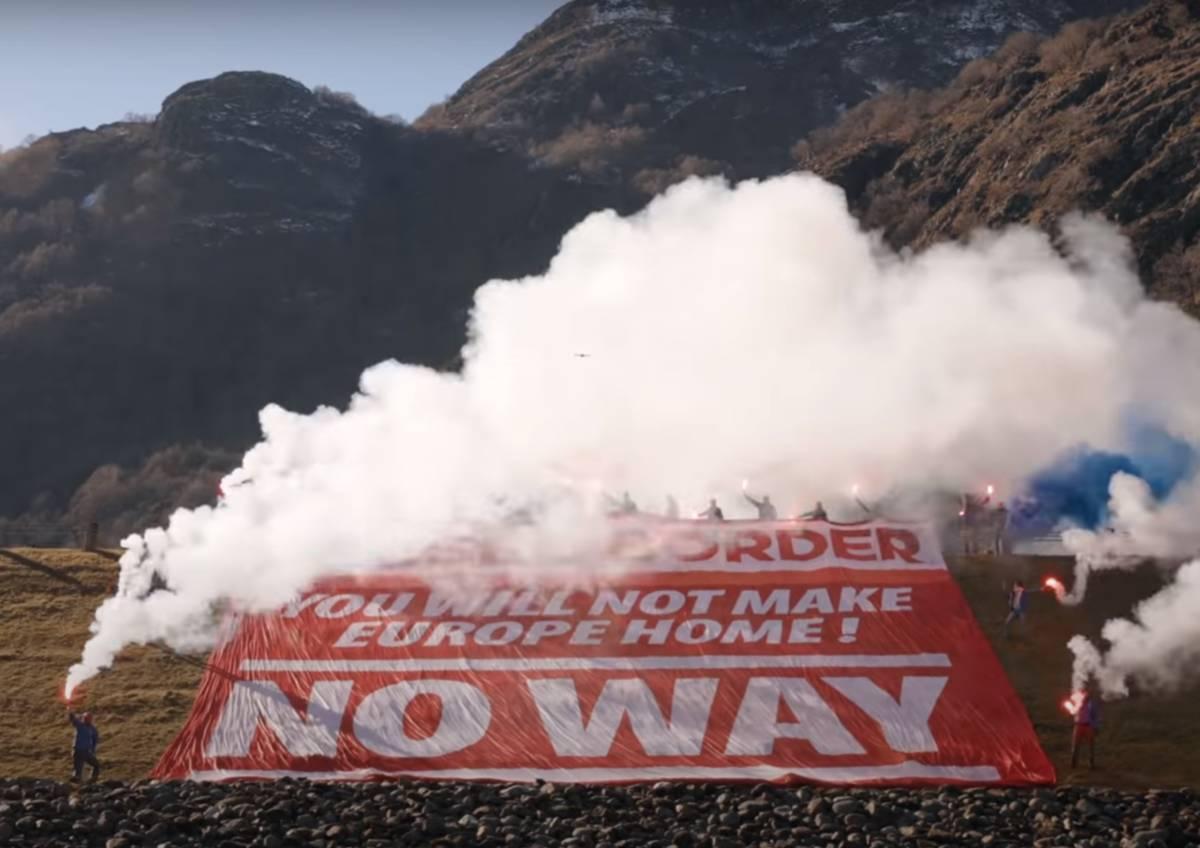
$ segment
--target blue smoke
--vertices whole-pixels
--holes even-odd
[[[1196,467],[1198,453],[1192,446],[1174,437],[1161,428],[1147,423],[1135,422],[1127,427],[1128,452],[1119,454],[1080,447],[1070,452],[1031,479],[1024,494],[1015,499],[1011,507],[1011,526],[1019,532],[1031,534],[1048,533],[1064,521],[1087,528],[1095,528],[1104,524],[1108,517],[1109,481],[1115,472],[1122,471],[1138,476],[1149,485],[1156,498],[1162,499],[1181,481],[1191,476]]]

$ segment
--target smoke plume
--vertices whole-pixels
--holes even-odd
[[[224,604],[255,610],[279,606],[319,575],[409,558],[439,539],[493,527],[515,509],[546,509],[541,523],[560,532],[526,538],[533,554],[567,550],[593,529],[603,493],[628,491],[643,508],[658,509],[671,492],[687,516],[716,496],[730,517],[753,515],[740,490],[771,493],[783,515],[808,509],[816,499],[858,487],[866,500],[893,487],[975,489],[985,480],[1009,491],[1076,445],[1121,451],[1123,411],[1132,407],[1194,444],[1200,441],[1200,403],[1180,411],[1177,397],[1197,397],[1195,375],[1171,373],[1176,360],[1200,352],[1198,327],[1175,308],[1143,299],[1126,243],[1108,224],[1076,216],[1062,222],[1061,244],[1025,227],[979,234],[967,241],[899,255],[856,224],[840,190],[808,174],[730,185],[695,178],[672,188],[635,216],[594,213],[567,235],[545,275],[488,283],[477,292],[461,375],[387,361],[368,369],[349,408],[297,415],[271,405],[260,413],[263,438],[226,482],[224,504],[175,513],[166,526],[126,540],[119,591],[98,610],[91,638],[68,679],[72,687],[111,663],[123,645],[156,639],[189,651],[211,643],[214,612]]]
[[[1102,636],[1109,646],[1104,653],[1083,636],[1075,636],[1068,645],[1075,655],[1074,674],[1076,687],[1093,677],[1108,697],[1125,696],[1131,679],[1148,688],[1169,689],[1181,684],[1200,664],[1200,559],[1175,570],[1180,562],[1200,554],[1200,481],[1191,478],[1159,502],[1144,479],[1120,472],[1110,480],[1109,527],[1093,531],[1077,529],[1064,533],[1064,541],[1076,556],[1075,583],[1064,603],[1078,603],[1086,593],[1089,576],[1099,570],[1136,567],[1149,559],[1157,560],[1174,575],[1163,590],[1136,606],[1130,619],[1112,619],[1103,626]]]
[[[1077,635],[1070,640],[1069,647],[1075,656],[1073,681],[1076,691],[1090,678],[1097,681],[1103,694],[1111,698],[1128,695],[1130,682],[1134,681],[1149,689],[1172,690],[1185,681],[1200,668],[1200,560],[1194,560],[1180,568],[1165,588],[1136,606],[1131,617],[1108,620],[1102,630],[1102,637],[1110,646],[1103,653],[1085,637]]]

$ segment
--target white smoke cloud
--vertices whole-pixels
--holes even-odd
[[[1068,644],[1075,656],[1073,679],[1076,690],[1089,678],[1095,679],[1106,696],[1115,697],[1128,695],[1130,680],[1152,689],[1172,689],[1186,680],[1200,668],[1200,559],[1182,566],[1165,588],[1136,606],[1131,617],[1108,620],[1102,630],[1102,637],[1110,647],[1103,653],[1083,636],[1074,636]]]
[[[1135,680],[1149,688],[1173,688],[1187,678],[1200,664],[1200,561],[1194,561],[1176,570],[1164,589],[1135,607],[1131,619],[1119,618],[1107,621],[1101,635],[1110,647],[1104,653],[1083,636],[1076,636],[1068,644],[1075,656],[1073,676],[1076,689],[1089,678],[1094,678],[1108,697],[1126,696],[1130,680]],[[1194,478],[1178,486],[1165,501],[1157,501],[1145,480],[1120,471],[1110,480],[1109,527],[1098,531],[1075,529],[1064,534],[1064,541],[1076,556],[1075,583],[1064,603],[1078,603],[1086,593],[1090,575],[1097,571],[1134,568],[1153,558],[1169,570],[1183,560],[1200,555],[1200,482]]]
[[[1200,409],[1176,410],[1181,378],[1167,375],[1180,350],[1200,351],[1198,327],[1173,308],[1143,300],[1124,239],[1102,222],[1076,217],[1064,221],[1062,253],[1041,233],[1019,228],[899,256],[858,227],[838,189],[810,175],[793,175],[731,187],[718,180],[692,180],[674,187],[632,218],[597,212],[570,232],[544,276],[488,283],[478,291],[461,376],[387,361],[366,371],[350,408],[298,415],[270,406],[261,413],[263,439],[229,480],[225,505],[175,513],[168,526],[128,540],[120,589],[98,611],[91,639],[69,677],[72,686],[107,666],[125,644],[160,639],[183,650],[201,648],[211,640],[213,609],[224,602],[256,610],[280,605],[318,575],[407,558],[440,538],[494,522],[513,506],[552,499],[555,525],[570,536],[589,526],[599,492],[629,490],[642,506],[658,507],[672,491],[687,515],[717,496],[730,516],[753,514],[740,489],[772,493],[783,514],[796,514],[820,497],[861,484],[865,498],[894,486],[973,488],[988,479],[1007,491],[1070,447],[1120,448],[1122,409],[1135,404],[1181,432],[1200,434]],[[172,591],[146,594],[156,572]]]
[[[1160,503],[1144,480],[1126,472],[1117,472],[1109,482],[1109,525],[1102,530],[1071,529],[1063,534],[1064,543],[1077,558],[1077,571],[1133,567],[1149,559],[1169,560],[1186,557],[1200,552],[1200,523],[1195,519],[1200,513],[1200,481],[1190,479],[1172,492],[1169,498]]]

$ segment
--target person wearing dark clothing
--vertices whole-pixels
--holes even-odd
[[[1004,623],[1004,635],[1008,636],[1009,628],[1013,623],[1024,619],[1028,603],[1028,596],[1023,581],[1017,580],[1013,585],[1008,598],[1008,607],[1009,611]]]
[[[993,516],[993,528],[994,534],[992,547],[992,551],[995,556],[999,556],[1005,553],[1005,544],[1009,522],[1009,514],[1005,504],[1002,502],[998,504]]]
[[[827,514],[821,501],[818,501],[813,510],[802,515],[801,518],[805,519],[827,521]]]
[[[1071,760],[1071,767],[1076,768],[1079,749],[1082,745],[1087,745],[1089,757],[1089,769],[1095,769],[1095,740],[1100,724],[1100,716],[1099,701],[1093,686],[1089,684],[1084,688],[1083,699],[1079,704],[1074,716],[1074,728],[1072,737]]]
[[[634,514],[638,512],[637,506],[627,490],[619,500],[608,495],[605,495],[606,499],[613,505],[614,512],[618,514]]]
[[[73,751],[73,781],[81,782],[84,765],[91,766],[92,772],[90,780],[94,782],[100,773],[100,765],[95,755],[99,741],[99,734],[94,724],[90,713],[84,713],[79,717],[73,712],[68,712],[68,717],[75,730],[75,735]]]
[[[777,511],[774,505],[771,501],[769,495],[764,495],[762,499],[758,500],[746,493],[745,494],[746,499],[757,509],[759,520],[773,520],[777,519]]]
[[[717,504],[715,498],[712,498],[707,508],[698,517],[713,520],[724,520],[723,512]]]

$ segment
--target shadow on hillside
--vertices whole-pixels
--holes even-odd
[[[81,594],[86,593],[86,588],[81,581],[59,569],[54,568],[8,549],[0,549],[0,559],[31,569],[67,584],[79,590]]]

